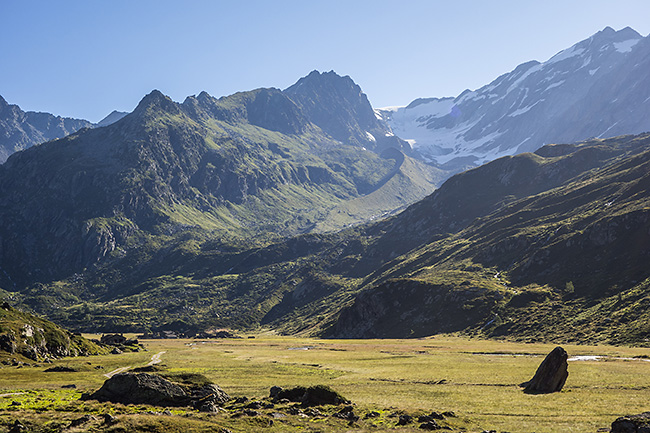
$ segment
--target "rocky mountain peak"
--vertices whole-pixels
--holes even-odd
[[[116,122],[128,114],[127,112],[122,112],[115,110],[113,110],[110,114],[97,123],[97,126],[104,127],[102,126],[107,126],[111,124]]]
[[[156,89],[154,89],[142,99],[134,111],[134,113],[144,113],[150,109],[158,109],[167,112],[176,113],[180,112],[178,105],[172,99]]]
[[[534,151],[545,144],[556,142],[574,142],[593,137],[604,138],[647,131],[650,126],[648,119],[650,95],[650,81],[646,72],[650,58],[650,40],[628,27],[618,31],[608,27],[558,53],[544,62],[530,61],[522,64],[475,91],[466,91],[454,98],[434,98],[420,99],[405,107],[379,110],[395,134],[409,143],[426,158],[447,168],[461,170],[473,165],[479,165],[502,156]]]
[[[291,98],[302,110],[310,121],[318,126],[330,136],[342,142],[376,150],[393,147],[403,150],[410,150],[408,144],[394,137],[387,126],[379,121],[367,97],[356,83],[348,76],[341,76],[333,71],[322,73],[313,70],[308,76],[302,78],[283,92]]]

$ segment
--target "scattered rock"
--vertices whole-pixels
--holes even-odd
[[[210,384],[202,387],[192,393],[194,397],[204,400],[208,399],[218,405],[222,405],[229,401],[232,398],[218,386],[214,384]]]
[[[255,410],[249,409],[244,409],[243,414],[249,416],[253,417],[256,416],[261,416],[261,413]]]
[[[380,413],[375,411],[371,411],[367,413],[366,413],[364,417],[364,419],[378,418],[380,415]]]
[[[298,408],[294,406],[289,408],[288,411],[290,415],[304,415],[303,411]]]
[[[111,425],[117,422],[117,418],[110,414],[102,414],[101,417],[103,418],[104,424],[109,425]]]
[[[433,420],[422,423],[419,427],[420,429],[427,430],[439,430],[443,428],[435,421]]]
[[[350,421],[351,422],[355,422],[359,420],[359,416],[356,415],[353,410],[353,406],[346,406],[338,412],[333,414],[332,416],[338,418]]]
[[[81,417],[72,421],[70,425],[70,428],[77,427],[84,424],[88,423],[88,422],[97,420],[98,419],[91,415],[85,415]]]
[[[197,409],[201,412],[217,413],[220,409],[219,405],[212,401],[205,401],[197,405]]]
[[[270,398],[275,399],[278,395],[283,389],[281,387],[277,386],[274,386],[270,388]]]
[[[529,381],[522,384],[525,387],[524,392],[529,393],[546,393],[559,392],[563,387],[568,376],[568,354],[563,348],[558,346],[549,353],[538,368],[533,378]]]
[[[403,415],[399,415],[399,419],[397,425],[405,425],[409,424],[413,422],[413,418],[411,415],[405,414],[401,414]]]
[[[75,368],[67,366],[55,366],[53,367],[48,368],[43,372],[78,372],[79,370]]]
[[[10,433],[21,433],[26,431],[26,427],[21,423],[17,420],[16,420],[9,431],[7,432]]]
[[[333,390],[329,387],[324,385],[317,385],[306,388],[301,386],[289,389],[281,389],[276,395],[276,400],[287,399],[294,402],[299,402],[304,406],[335,405],[348,403],[350,402],[337,392]]]
[[[429,422],[437,420],[441,420],[445,418],[443,414],[434,411],[431,414],[427,415],[423,415],[419,417],[418,418],[418,422],[425,423],[425,422]]]
[[[279,412],[275,412],[268,415],[275,419],[280,419],[288,417],[286,416],[288,415]]]
[[[612,424],[611,429],[611,433],[650,433],[650,412],[645,412],[640,414],[623,416],[615,420]]]
[[[253,401],[249,403],[244,407],[251,409],[260,409],[262,408],[264,404],[262,402],[258,401]]]
[[[123,352],[119,348],[115,347],[111,350],[111,352],[110,353],[114,355],[122,354]]]

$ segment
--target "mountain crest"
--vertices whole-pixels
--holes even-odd
[[[179,113],[180,111],[178,104],[174,102],[171,98],[165,95],[157,89],[154,89],[142,99],[134,111],[134,112],[139,114],[144,113],[149,109],[158,109],[172,113]]]

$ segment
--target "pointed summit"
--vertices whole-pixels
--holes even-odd
[[[342,142],[367,147],[374,147],[375,135],[384,136],[386,132],[384,126],[379,122],[369,101],[358,85],[348,76],[341,76],[333,71],[322,73],[315,70],[299,80],[294,84],[283,91],[301,107],[311,121],[332,137]]]
[[[181,112],[178,106],[172,99],[156,89],[154,89],[142,99],[134,111],[134,113],[145,113],[149,109],[157,109],[173,113]]]

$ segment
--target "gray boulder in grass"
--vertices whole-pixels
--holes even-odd
[[[524,393],[536,394],[557,392],[561,391],[568,377],[568,355],[564,348],[558,346],[549,353],[538,368],[533,378],[529,381],[521,384],[524,388]]]

